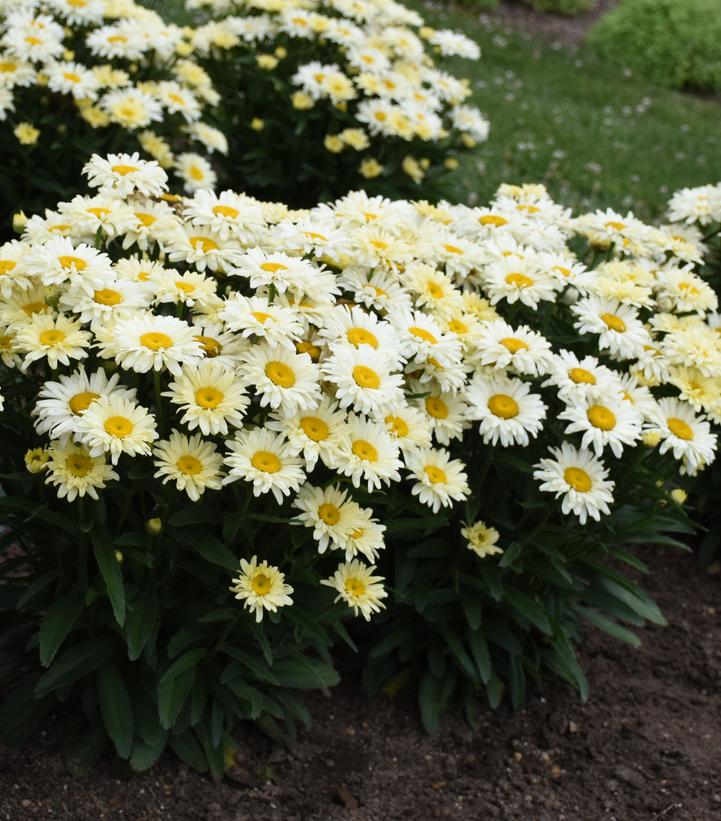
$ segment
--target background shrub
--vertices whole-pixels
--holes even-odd
[[[589,43],[597,49],[603,57],[619,65],[630,68],[660,85],[676,88],[686,87],[707,90],[721,90],[721,9],[717,0],[622,0],[618,7],[603,16],[589,34]]]
[[[597,0],[524,0],[529,3],[536,11],[549,12],[567,15],[574,15],[581,14],[590,10],[595,6]]]

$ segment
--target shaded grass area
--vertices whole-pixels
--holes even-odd
[[[431,25],[458,29],[479,42],[484,56],[477,64],[459,60],[452,64],[454,72],[470,77],[474,90],[473,102],[484,111],[491,121],[491,135],[487,143],[462,160],[462,172],[448,193],[450,198],[461,201],[486,200],[501,182],[544,182],[555,196],[578,210],[605,206],[633,210],[642,218],[658,217],[674,189],[721,180],[721,105],[715,100],[705,100],[654,86],[639,78],[624,75],[619,69],[603,62],[585,48],[551,43],[503,28],[493,18],[443,5],[429,5],[413,0],[407,4],[420,11]]]

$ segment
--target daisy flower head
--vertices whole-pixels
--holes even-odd
[[[96,283],[102,288],[102,281],[112,278],[111,259],[104,253],[100,252],[84,243],[74,244],[69,237],[58,237],[41,244],[32,246],[24,259],[24,264],[30,276],[37,276],[44,285],[49,286],[62,284],[68,281],[80,280],[89,283]]]
[[[408,312],[404,311],[391,311],[389,317],[392,324],[398,333],[402,352],[405,358],[419,364],[430,362],[442,368],[454,369],[460,366],[462,347],[457,335],[444,333],[438,323],[429,315],[421,311]]]
[[[148,308],[149,298],[145,289],[138,283],[123,279],[109,279],[102,282],[97,282],[93,285],[80,281],[71,284],[61,293],[58,305],[60,310],[75,313],[81,322],[93,325],[97,323],[111,323],[117,317]]]
[[[173,480],[178,491],[187,493],[191,501],[197,502],[206,489],[218,490],[222,487],[221,468],[223,459],[212,442],[202,441],[201,435],[195,434],[189,437],[177,430],[173,430],[168,439],[157,442],[153,449],[154,463],[156,468],[155,477],[162,478],[163,484]]]
[[[395,363],[400,363],[400,348],[394,328],[387,322],[381,320],[373,313],[364,310],[359,306],[337,305],[324,316],[322,325],[319,331],[319,338],[327,342],[331,348],[341,347],[351,347],[356,349],[365,346],[384,353]]]
[[[415,449],[405,454],[405,464],[412,477],[416,482],[412,489],[413,496],[418,496],[420,502],[428,506],[436,513],[443,507],[452,507],[453,503],[467,497],[470,493],[464,464],[460,460],[451,458],[449,452],[444,449],[435,449],[429,447]]]
[[[399,447],[395,440],[387,433],[382,423],[374,422],[349,413],[345,428],[340,433],[336,451],[332,456],[333,466],[340,474],[350,477],[354,487],[359,487],[365,481],[370,492],[394,481],[400,481],[399,470],[402,466]]]
[[[207,229],[225,240],[232,237],[244,244],[251,244],[260,238],[267,226],[262,207],[259,202],[251,197],[228,190],[218,193],[207,190],[200,190],[185,201],[183,213],[184,218],[200,228]]]
[[[463,431],[470,426],[468,403],[462,395],[443,391],[432,385],[427,387],[418,386],[418,396],[415,400],[420,410],[426,417],[432,428],[432,432],[437,442],[443,445],[447,445],[453,440],[462,438]]]
[[[258,248],[252,248],[240,257],[229,272],[230,274],[246,278],[253,289],[272,286],[279,293],[284,293],[288,290],[303,290],[303,281],[312,280],[315,274],[315,267],[306,260],[291,257],[281,252],[268,253]]]
[[[368,268],[357,266],[352,266],[344,269],[339,279],[339,283],[343,289],[351,293],[354,302],[366,308],[384,312],[392,308],[398,309],[403,308],[410,310],[411,305],[410,295],[392,273],[376,269],[372,271]]]
[[[321,580],[321,584],[331,587],[338,592],[335,601],[343,601],[353,610],[355,617],[360,613],[366,621],[370,621],[371,616],[385,607],[383,600],[388,595],[383,586],[384,577],[372,575],[376,569],[374,565],[368,566],[358,560],[352,561],[340,564],[337,570],[330,578]]]
[[[87,358],[92,334],[83,330],[80,322],[61,314],[55,316],[51,314],[38,312],[33,314],[29,321],[18,330],[15,341],[18,349],[26,353],[22,364],[23,370],[37,360],[46,359],[50,368],[55,369],[59,364],[68,365],[71,359],[76,360]]]
[[[200,429],[203,435],[228,435],[229,427],[242,428],[243,418],[250,401],[246,394],[245,387],[233,369],[215,360],[204,360],[193,365],[184,367],[176,376],[163,394],[184,413],[179,420],[191,430]]]
[[[261,406],[279,410],[282,415],[292,415],[300,411],[316,407],[321,397],[318,369],[307,353],[298,354],[279,346],[274,347],[262,344],[251,347],[245,355],[238,371],[245,384],[252,387],[259,398]]]
[[[213,271],[228,273],[242,255],[242,250],[233,238],[223,239],[208,229],[201,229],[190,224],[185,223],[176,227],[166,242],[168,259],[171,263],[184,262],[195,267],[202,273],[208,268]]]
[[[594,334],[598,336],[598,345],[601,350],[608,350],[611,356],[618,359],[629,359],[637,357],[643,352],[644,346],[652,344],[650,335],[639,318],[637,310],[633,306],[623,305],[616,299],[606,299],[593,295],[580,300],[569,309],[576,317],[574,327],[581,333]]]
[[[474,552],[481,558],[504,553],[503,549],[498,547],[499,533],[496,529],[479,520],[469,525],[465,525],[461,530],[461,535],[466,541],[466,547]]]
[[[282,345],[293,351],[295,347],[294,343],[302,338],[304,329],[301,319],[293,308],[272,304],[265,298],[256,296],[249,298],[236,293],[227,300],[224,307],[218,313],[219,318],[224,322],[229,330],[240,333],[243,337],[261,339],[271,345]]]
[[[475,350],[473,358],[483,366],[490,366],[496,369],[510,368],[518,374],[536,376],[548,373],[551,357],[551,347],[548,341],[539,333],[524,325],[514,328],[503,320],[499,319],[485,324],[479,331],[475,339]]]
[[[271,492],[279,505],[283,503],[283,498],[298,490],[305,479],[301,460],[294,454],[284,438],[271,430],[257,428],[252,430],[245,429],[237,433],[234,439],[228,443],[229,451],[224,460],[229,469],[229,475],[223,480],[225,484],[241,479],[253,483],[253,495],[257,497],[264,493]]]
[[[571,397],[565,409],[558,415],[558,419],[569,422],[565,429],[565,434],[582,433],[581,448],[593,448],[597,456],[601,456],[607,446],[617,458],[621,457],[624,446],[632,447],[641,435],[642,418],[640,413],[616,391],[605,391],[595,390],[582,397]]]
[[[82,172],[87,179],[90,186],[99,189],[100,193],[113,195],[120,198],[126,198],[136,193],[148,197],[159,197],[167,188],[167,174],[155,160],[141,160],[138,151],[132,154],[108,154],[105,158],[94,153],[84,167]]]
[[[313,537],[318,544],[318,552],[322,554],[329,548],[337,549],[344,547],[350,536],[365,524],[365,518],[360,507],[350,497],[348,492],[332,485],[322,488],[306,483],[301,489],[292,504],[301,512],[292,520],[304,526],[313,528]]]
[[[529,385],[519,379],[501,375],[486,375],[478,373],[473,379],[466,392],[466,399],[469,404],[471,417],[480,421],[479,431],[485,443],[495,445],[499,443],[504,447],[519,444],[525,447],[529,444],[530,438],[536,437],[542,428],[546,413],[546,406],[537,394],[531,393]]]
[[[270,564],[265,560],[259,563],[257,557],[253,556],[249,562],[241,558],[239,573],[237,577],[232,579],[230,590],[236,598],[242,601],[244,606],[255,615],[256,622],[260,623],[266,610],[275,614],[280,607],[292,605],[292,599],[293,587],[285,583],[285,575],[276,567]]]
[[[163,117],[162,107],[154,97],[134,87],[111,90],[103,95],[99,102],[100,109],[109,117],[111,121],[131,131],[147,127],[153,122],[162,121]]]
[[[200,190],[209,190],[215,188],[217,177],[210,162],[204,157],[199,154],[191,152],[181,153],[176,159],[175,169],[178,175],[183,181],[185,189],[188,193],[194,193]]]
[[[614,373],[607,367],[601,364],[596,357],[589,355],[580,358],[574,353],[564,348],[551,357],[547,380],[541,384],[545,387],[551,385],[557,387],[559,394],[562,398],[569,398],[575,396],[585,396],[589,391],[612,389],[617,386],[617,381]]]
[[[3,299],[8,299],[14,291],[30,289],[32,282],[25,269],[22,261],[26,251],[26,245],[16,240],[0,244],[0,294]]]
[[[385,548],[384,534],[386,527],[378,522],[373,516],[373,511],[369,508],[362,508],[353,501],[356,517],[360,520],[359,525],[344,541],[341,547],[345,552],[345,560],[349,561],[361,555],[371,562],[376,562],[380,552]]]
[[[80,441],[86,446],[93,457],[109,452],[113,464],[117,464],[120,454],[125,453],[131,456],[140,455],[150,455],[152,442],[158,438],[155,419],[147,410],[125,395],[116,395],[110,394],[93,401],[78,419],[75,432]]]
[[[196,364],[203,357],[202,348],[191,325],[176,317],[141,312],[126,317],[120,317],[111,325],[97,330],[98,348],[101,356],[114,359],[122,368],[140,373],[166,369],[178,377],[185,366]]]
[[[483,270],[482,277],[483,285],[493,306],[505,299],[510,305],[518,301],[530,308],[536,309],[541,301],[553,301],[560,284],[551,272],[540,268],[531,260],[512,255],[490,264]]]
[[[191,307],[196,305],[201,306],[211,302],[217,297],[215,280],[197,271],[188,271],[181,273],[171,269],[163,269],[155,279],[155,293],[157,303],[180,303]]]
[[[692,474],[714,460],[717,446],[717,436],[712,432],[708,422],[698,417],[690,405],[675,398],[663,398],[657,401],[657,410],[645,427],[646,432],[657,433],[660,437],[660,453],[672,452],[675,459],[682,460]]]
[[[39,434],[49,434],[51,438],[60,438],[64,435],[74,433],[77,420],[91,404],[104,396],[122,396],[132,401],[135,397],[135,389],[130,389],[119,385],[120,374],[114,374],[109,377],[101,367],[93,373],[88,373],[81,367],[69,375],[60,375],[57,381],[44,382],[32,413],[36,418],[35,427]]]
[[[87,494],[96,501],[99,497],[97,491],[105,488],[107,482],[118,480],[119,476],[107,462],[104,454],[92,455],[84,445],[76,443],[68,436],[52,441],[47,451],[48,460],[46,465],[45,480],[47,484],[56,486],[59,498],[65,498],[70,502]]]
[[[433,431],[433,427],[427,414],[415,407],[408,405],[394,407],[384,417],[386,428],[391,437],[395,439],[404,455],[417,448],[430,448]]]
[[[222,322],[205,318],[201,316],[194,318],[193,328],[196,334],[195,339],[199,342],[205,359],[220,363],[230,368],[236,367],[240,362],[249,345],[246,340],[227,330]]]
[[[318,405],[298,412],[292,415],[268,420],[267,427],[281,433],[285,436],[294,455],[302,454],[305,461],[306,471],[311,472],[315,467],[319,459],[327,466],[331,466],[339,435],[345,424],[346,414],[338,410],[336,402],[324,396]]]
[[[350,346],[336,349],[334,353],[322,363],[321,369],[324,379],[336,386],[335,394],[341,408],[350,408],[370,416],[379,416],[404,403],[403,386],[403,375],[392,372],[392,364],[387,354],[366,345],[355,348]]]
[[[561,511],[566,515],[572,513],[579,518],[581,525],[585,525],[588,517],[598,521],[601,515],[610,513],[609,505],[613,500],[614,482],[608,479],[608,471],[601,460],[588,450],[576,448],[568,442],[563,442],[560,448],[550,448],[551,458],[543,458],[535,467],[534,478],[540,482],[540,491],[553,493],[557,499],[562,497]]]

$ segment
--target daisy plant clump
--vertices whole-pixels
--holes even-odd
[[[230,143],[225,177],[256,196],[281,199],[292,206],[309,206],[361,186],[370,192],[413,196],[458,166],[458,155],[485,141],[490,127],[480,111],[470,103],[471,83],[448,71],[454,58],[479,59],[479,45],[460,33],[426,26],[420,14],[393,0],[282,0],[272,3],[236,0],[187,0],[185,7],[197,17],[197,27],[191,40],[196,54],[224,98],[218,117]]]
[[[668,230],[672,232],[677,243],[692,242],[698,247],[704,261],[700,269],[701,276],[717,295],[721,294],[721,183],[679,190],[672,197],[667,208]],[[713,365],[701,350],[697,361],[675,367],[671,378],[694,409],[703,412],[717,424],[721,423],[721,368],[717,360]],[[688,491],[700,521],[707,529],[700,541],[699,559],[705,565],[718,555],[721,545],[721,515],[717,505],[721,492],[721,472],[716,462],[713,468],[678,493],[684,494]],[[721,336],[721,313],[717,310],[708,314],[708,323],[716,337],[705,341],[712,351]],[[693,290],[695,283],[686,283],[683,277],[679,283],[682,290]]]
[[[106,740],[138,770],[150,766],[166,746],[193,765],[222,776],[238,719],[253,719],[275,736],[308,716],[293,690],[336,683],[332,646],[359,649],[366,686],[391,691],[418,680],[421,715],[430,730],[452,702],[474,719],[480,691],[496,705],[505,689],[520,704],[529,678],[549,670],[587,691],[573,648],[587,621],[633,643],[629,626],[663,619],[657,608],[620,568],[642,566],[629,550],[629,543],[676,543],[674,533],[691,531],[681,506],[670,497],[678,473],[698,474],[715,456],[716,439],[706,415],[681,395],[670,375],[705,350],[710,368],[720,341],[707,323],[716,301],[689,269],[697,293],[669,296],[669,280],[699,256],[695,242],[675,246],[672,234],[611,212],[574,219],[539,186],[503,186],[489,207],[439,206],[354,192],[334,202],[299,212],[229,191],[163,199],[163,170],[142,160],[132,180],[96,155],[84,170],[97,195],[152,220],[100,230],[77,220],[66,237],[52,231],[66,205],[30,219],[20,239],[0,246],[2,434],[3,537],[2,586],[5,705],[0,710],[2,737],[17,741],[60,699],[86,754],[101,751]]]
[[[0,238],[9,236],[12,211],[35,213],[48,203],[76,192],[81,167],[91,153],[143,151],[180,179],[188,191],[212,187],[216,179],[208,155],[225,153],[227,145],[224,135],[203,120],[220,99],[210,79],[194,59],[193,30],[165,22],[159,14],[129,0],[118,3],[101,0],[1,0],[0,5],[0,152],[4,160],[0,194]],[[109,216],[108,205],[100,196],[80,218],[102,224]],[[135,162],[131,160],[124,173],[131,174]]]

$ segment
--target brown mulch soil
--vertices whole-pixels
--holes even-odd
[[[606,12],[618,4],[619,0],[598,0],[593,10],[583,14],[571,16],[536,11],[524,2],[503,0],[497,8],[485,14],[495,22],[500,22],[522,31],[566,44],[577,45],[582,43],[590,27]],[[468,7],[472,8],[472,0],[468,0]]]
[[[98,821],[104,819],[131,821],[375,821],[453,819],[460,821],[499,819],[510,821],[705,821],[721,820],[721,785],[718,776],[721,747],[721,577],[698,571],[692,556],[646,550],[643,555],[659,569],[646,584],[668,617],[670,627],[644,629],[642,649],[635,651],[597,633],[590,635],[583,659],[592,686],[590,700],[584,706],[566,685],[549,679],[522,711],[484,711],[482,727],[474,733],[456,715],[447,719],[438,735],[429,738],[420,729],[414,705],[409,701],[381,699],[368,703],[353,685],[342,686],[328,698],[318,695],[310,700],[315,722],[292,753],[274,746],[253,729],[244,729],[234,780],[218,786],[168,757],[151,773],[127,779],[107,761],[86,779],[75,779],[64,772],[52,726],[34,744],[18,751],[0,747],[0,821]]]

